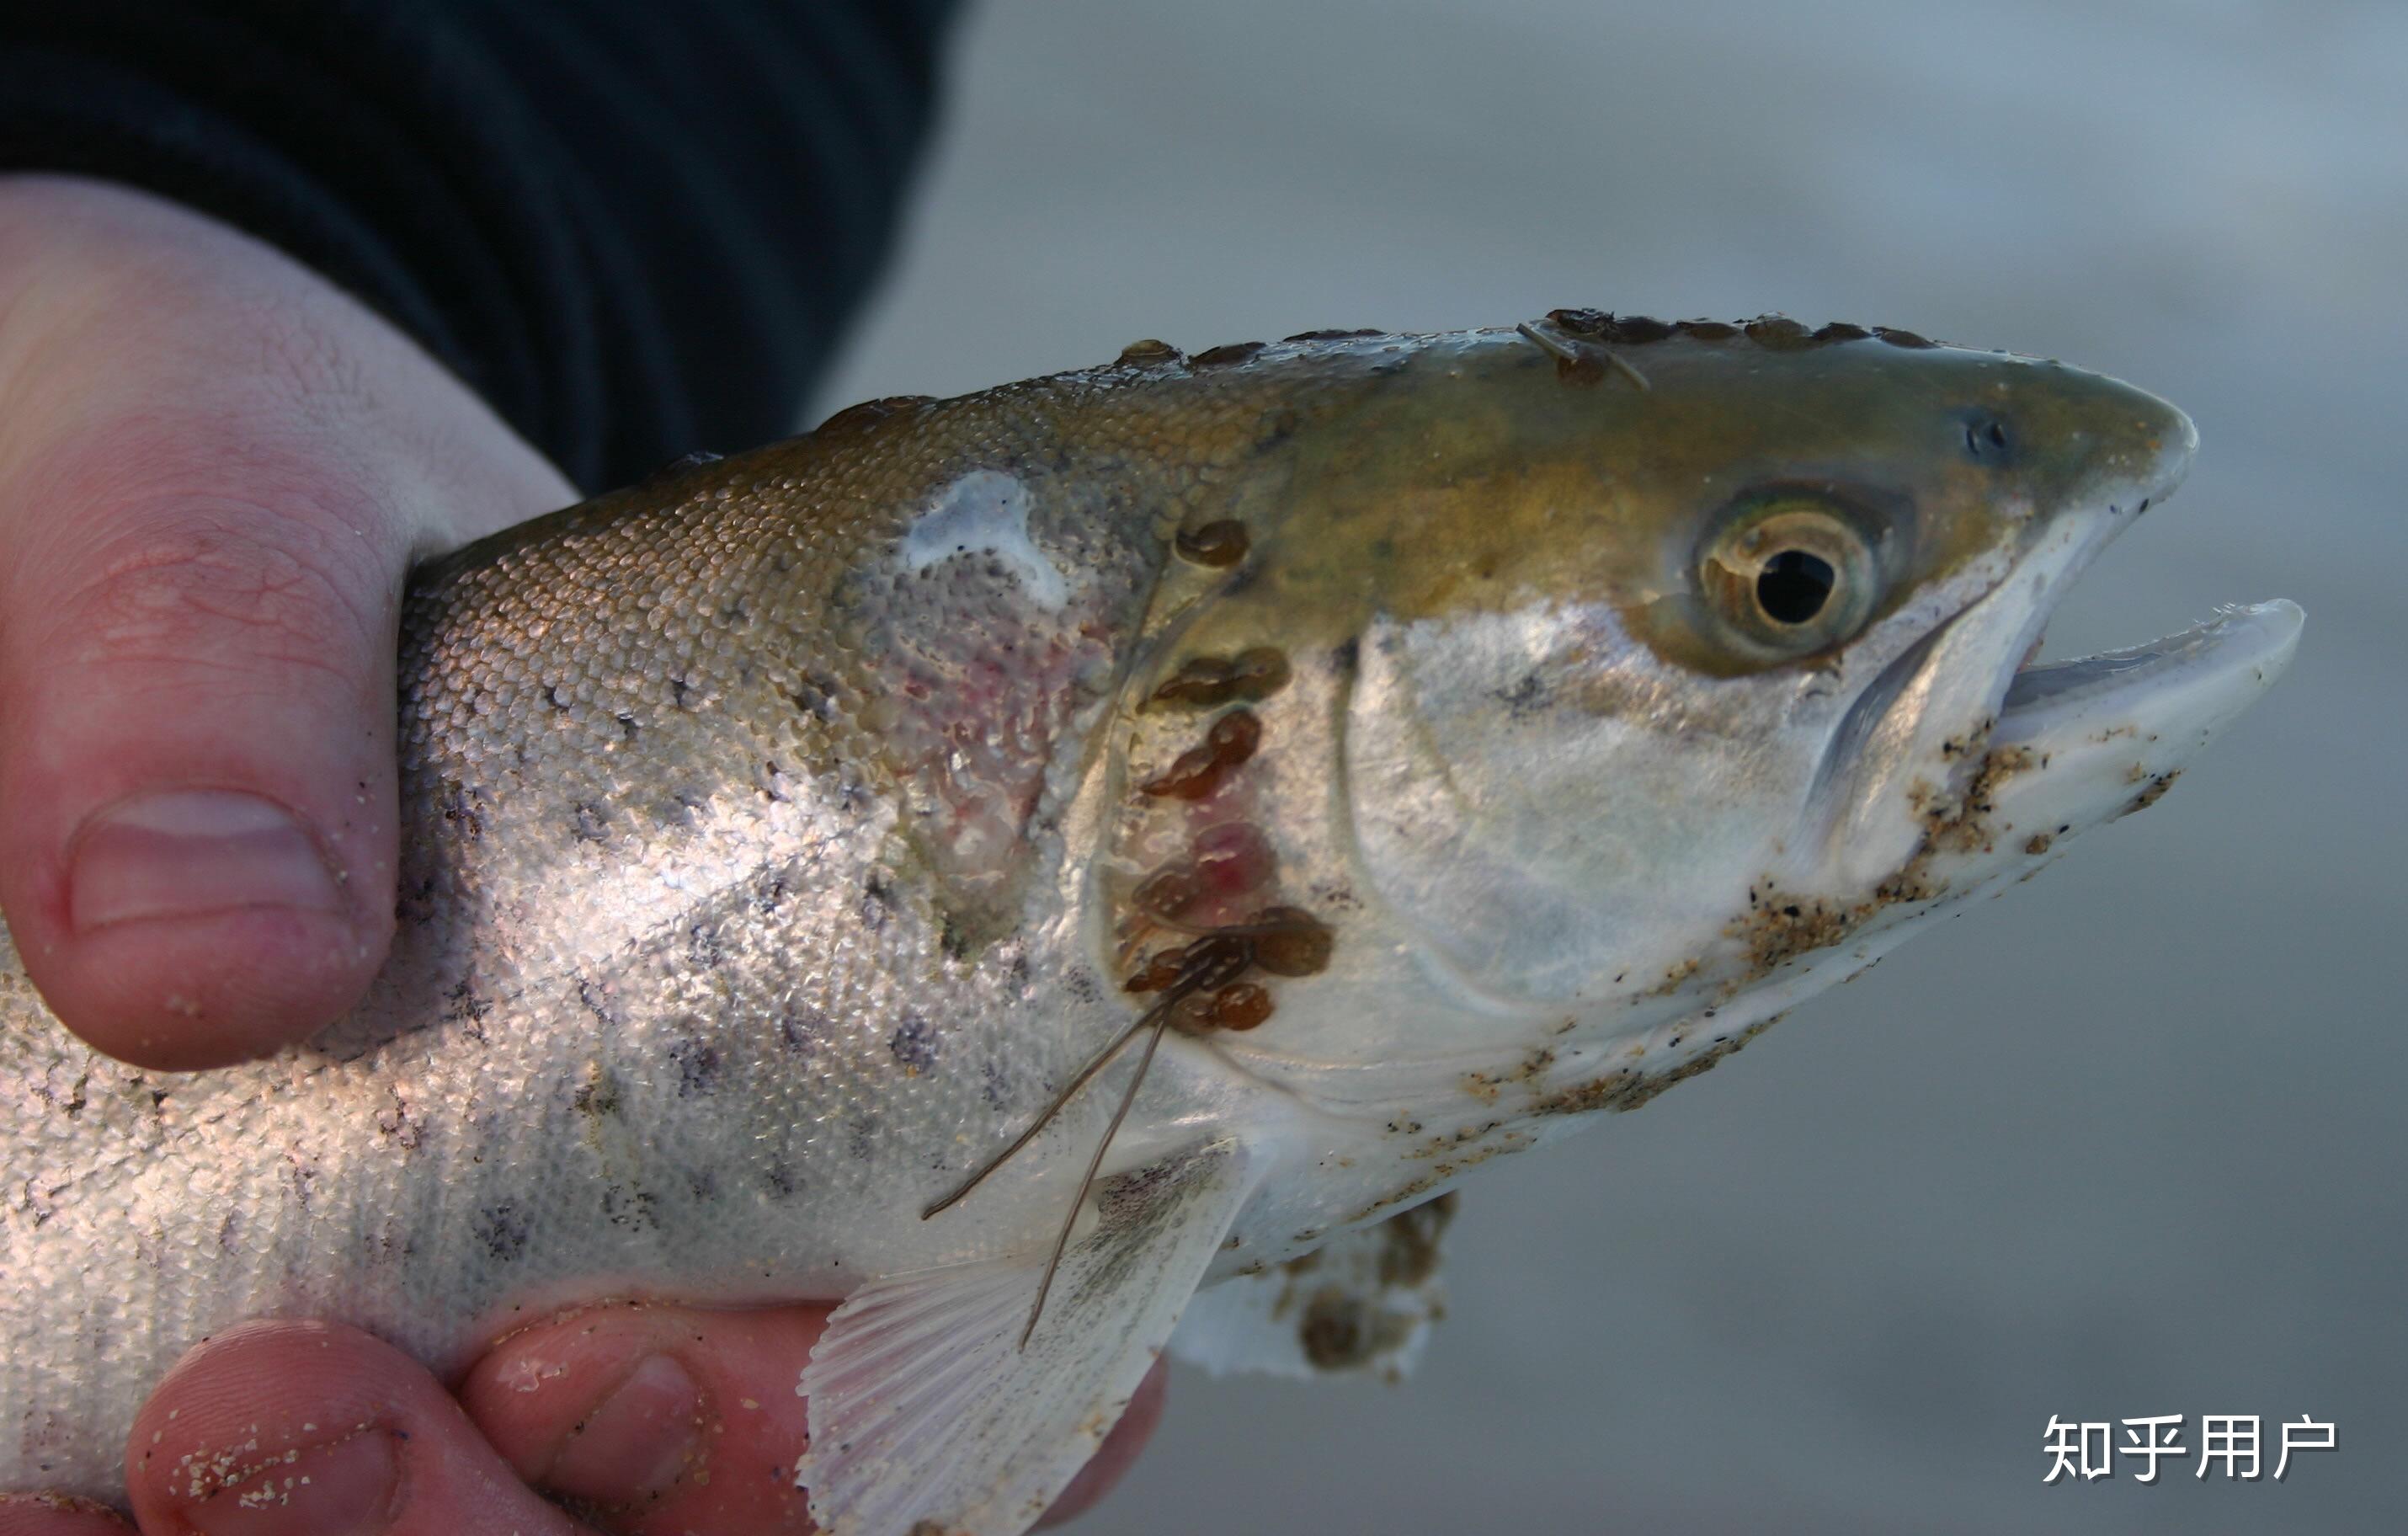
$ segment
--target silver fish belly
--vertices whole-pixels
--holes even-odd
[[[526,1313],[606,1297],[842,1301],[810,1371],[812,1508],[837,1532],[1025,1529],[1108,1428],[1200,1284],[1270,1285],[1280,1263],[1448,1190],[1470,1168],[1713,1066],[1789,1005],[2156,793],[2288,659],[2298,611],[2277,604],[2114,657],[2017,668],[2064,583],[2184,467],[2189,423],[2149,395],[2071,369],[1840,326],[1661,324],[1566,310],[1517,332],[1328,337],[1182,356],[1144,343],[1110,366],[950,400],[856,407],[807,438],[646,483],[472,547],[421,574],[404,611],[400,918],[393,957],[361,1008],[303,1049],[222,1072],[151,1074],[89,1053],[50,1020],[0,931],[0,1483],[122,1499],[122,1437],[150,1384],[194,1341],[249,1316],[330,1317],[364,1326],[448,1372]],[[1182,1341],[1208,1358],[1269,1358],[1226,1336],[1271,1313],[1224,1299]],[[923,1214],[1040,1122],[1044,1128],[950,1209]],[[1135,1095],[1090,1190],[1084,1175],[1125,1090]],[[1053,1290],[1031,1314],[1059,1229],[1074,1212]]]

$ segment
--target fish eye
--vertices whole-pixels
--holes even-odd
[[[1727,636],[1744,649],[1775,659],[1789,659],[1823,651],[1852,637],[1864,625],[1874,605],[1879,576],[1874,551],[1848,515],[1818,499],[1791,495],[1748,504],[1705,544],[1699,558],[1698,580],[1707,605]]]
[[[1792,625],[1809,624],[1826,606],[1839,577],[1828,561],[1806,550],[1793,548],[1780,551],[1765,562],[1756,581],[1758,608],[1776,623]]]

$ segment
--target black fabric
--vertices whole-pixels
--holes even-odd
[[[330,277],[417,337],[589,491],[627,481],[693,448],[739,449],[783,434],[891,241],[903,186],[931,119],[938,47],[954,0],[0,0],[0,171],[50,170],[105,177],[177,199],[263,237]]]

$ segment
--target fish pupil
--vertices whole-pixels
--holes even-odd
[[[1824,610],[1837,580],[1831,564],[1806,551],[1791,549],[1781,552],[1764,562],[1756,581],[1757,598],[1765,613],[1777,623],[1793,625],[1809,622]]]

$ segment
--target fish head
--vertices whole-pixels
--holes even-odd
[[[1306,474],[1299,511],[1264,553],[1287,611],[1344,610],[1344,678],[1328,703],[1336,842],[1360,916],[1340,926],[1340,964],[1285,1024],[1233,1046],[1260,1069],[1444,1069],[1540,1039],[1588,1041],[1722,1042],[1866,964],[1925,919],[2056,855],[2071,837],[2153,797],[2186,756],[2273,680],[2297,639],[2298,610],[2275,603],[2128,653],[2029,668],[2048,613],[2099,549],[2180,482],[2198,439],[2182,412],[2137,388],[2056,363],[1840,327],[1657,325],[1635,342],[1609,317],[1563,313],[1464,350],[1431,386],[1372,398]]]

